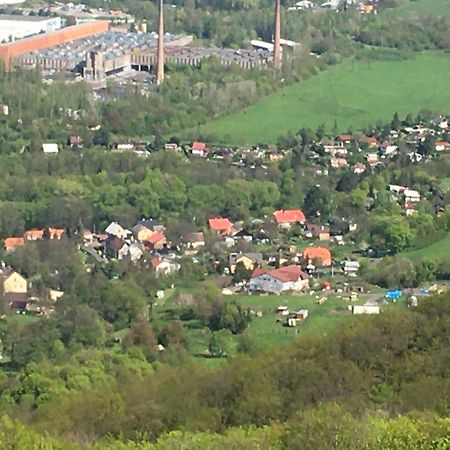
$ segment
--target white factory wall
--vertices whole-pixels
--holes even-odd
[[[61,17],[49,17],[48,19],[40,20],[0,20],[0,42],[4,41],[8,42],[12,41],[43,32],[51,32],[61,28]]]

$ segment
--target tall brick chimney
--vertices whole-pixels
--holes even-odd
[[[275,11],[274,34],[274,39],[273,58],[273,62],[274,68],[278,70],[281,69],[282,60],[281,55],[281,46],[280,42],[281,36],[281,0],[275,0]]]
[[[163,6],[163,0],[160,0],[159,9],[159,20],[158,33],[157,56],[157,84],[159,85],[163,83],[164,77],[164,64],[165,60],[164,49],[164,29]]]

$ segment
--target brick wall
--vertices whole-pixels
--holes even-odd
[[[10,67],[10,59],[32,51],[40,50],[58,45],[75,40],[102,33],[109,30],[109,21],[95,21],[81,24],[61,29],[53,32],[41,34],[6,44],[0,44],[0,58],[4,63],[7,71]]]

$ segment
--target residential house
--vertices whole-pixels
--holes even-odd
[[[104,250],[105,254],[117,259],[121,259],[128,254],[128,244],[122,239],[118,237],[110,234],[104,243]]]
[[[244,264],[245,268],[250,271],[252,271],[257,267],[261,266],[263,262],[263,257],[262,253],[230,253],[229,258],[229,263],[230,273],[234,274],[237,264],[240,263]]]
[[[379,161],[379,157],[377,153],[367,153],[365,156],[366,162],[367,160],[368,165],[372,167],[377,165]]]
[[[155,270],[157,275],[167,275],[175,273],[179,270],[180,266],[180,265],[171,261],[166,259],[156,258],[152,258],[151,263],[152,266]]]
[[[249,283],[249,289],[253,292],[265,292],[279,294],[288,291],[293,291],[297,292],[305,290],[309,287],[309,278],[307,274],[303,272],[300,266],[296,265],[291,265],[272,270],[269,270],[258,268],[253,272],[252,277]]]
[[[140,260],[144,254],[145,249],[143,244],[139,242],[134,242],[129,245],[125,244],[122,248],[123,249],[119,254],[119,259],[123,259],[123,258],[127,257],[133,262]]]
[[[46,143],[42,144],[42,149],[44,154],[57,154],[59,151],[58,145],[55,143]]]
[[[293,210],[279,210],[274,212],[273,215],[276,222],[280,228],[290,228],[294,224],[302,224],[305,222],[306,218],[303,212],[297,208]]]
[[[365,172],[366,170],[366,166],[362,163],[357,163],[353,165],[352,168],[353,173],[359,175]]]
[[[332,256],[330,250],[324,247],[310,247],[303,250],[302,257],[306,263],[312,263],[315,265],[330,266],[332,263]]]
[[[193,232],[195,233],[190,233],[188,234],[184,237],[184,241],[186,244],[188,248],[197,249],[201,247],[205,246],[205,240],[204,233],[202,232]]]
[[[353,136],[350,134],[342,134],[336,137],[337,142],[347,145],[345,144],[350,144],[353,140]]]
[[[144,240],[145,244],[155,250],[160,250],[164,248],[167,244],[167,240],[163,232],[161,231],[156,231],[146,239]]]
[[[450,143],[446,141],[436,141],[435,144],[435,150],[439,152],[441,151],[445,151],[450,149]]]
[[[212,218],[208,220],[209,226],[212,230],[223,236],[226,235],[230,234],[233,228],[233,223],[227,218]]]
[[[342,168],[347,167],[348,164],[346,159],[342,157],[332,157],[330,161],[330,164],[332,168]]]
[[[343,270],[345,275],[350,276],[356,276],[359,270],[360,266],[359,262],[357,261],[353,261],[345,260],[343,266]]]
[[[5,268],[1,273],[2,293],[5,300],[14,310],[26,310],[28,299],[28,284],[26,279],[16,271],[9,267]]]
[[[420,202],[421,198],[421,196],[419,192],[418,191],[406,188],[406,189],[403,190],[402,194],[404,197],[405,202],[410,202],[415,203]]]
[[[126,234],[125,230],[121,225],[116,222],[111,222],[105,230],[105,232],[109,235],[114,236],[120,239],[121,239],[125,238]]]
[[[397,154],[398,150],[398,146],[393,144],[388,141],[384,141],[381,145],[379,150],[382,157],[392,157]]]
[[[379,143],[376,137],[372,136],[367,136],[362,139],[362,142],[364,142],[367,144],[368,148],[377,148],[379,147]]]
[[[341,143],[337,145],[331,144],[323,145],[325,153],[330,154],[331,157],[345,157],[348,155],[348,151],[346,147]]]
[[[68,139],[68,145],[72,148],[79,148],[83,146],[83,139],[81,136],[77,135],[70,135]]]
[[[142,224],[139,223],[133,227],[132,230],[133,235],[135,239],[141,242],[146,240],[151,237],[150,236],[154,234],[156,232],[154,230]]]
[[[4,240],[4,245],[6,252],[13,252],[17,247],[25,245],[25,239],[22,237],[9,237]]]
[[[311,238],[315,238],[322,241],[329,241],[330,239],[330,231],[329,227],[326,227],[322,225],[320,225],[308,223],[305,227],[305,232],[306,230],[305,236]]]
[[[204,142],[202,142],[196,141],[192,143],[191,150],[192,156],[199,157],[207,157],[209,153],[209,150],[207,146]]]

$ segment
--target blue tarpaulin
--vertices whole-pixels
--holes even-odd
[[[402,291],[400,290],[389,290],[391,291],[387,291],[385,297],[392,300],[400,298],[402,295]]]

